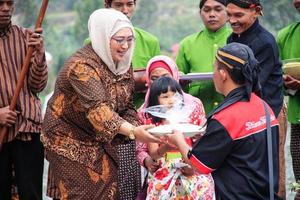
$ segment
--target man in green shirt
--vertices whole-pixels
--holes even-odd
[[[179,68],[183,73],[204,72],[212,72],[216,52],[219,47],[223,47],[226,43],[227,38],[231,33],[231,29],[226,26],[227,17],[225,3],[226,5],[226,0],[201,0],[199,5],[201,18],[205,26],[205,28],[201,31],[188,36],[181,41],[179,51],[176,60],[176,62]],[[200,98],[204,105],[207,114],[222,101],[223,97],[215,92],[214,86],[212,81],[202,81],[200,82],[193,82],[190,84],[188,89],[189,93]]]
[[[291,124],[291,144],[290,144],[293,166],[294,174],[296,181],[300,181],[300,120],[300,80],[292,77],[288,75],[284,75],[284,84],[286,89],[290,89],[294,91],[289,95],[288,110],[288,119]],[[300,42],[300,21],[293,23],[279,31],[277,41],[279,47],[281,59],[283,60],[299,58],[300,60],[300,50],[299,46]],[[300,0],[293,0],[294,5],[300,14]]]

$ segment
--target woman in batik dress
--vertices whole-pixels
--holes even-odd
[[[134,108],[132,100],[134,86],[132,70],[130,66],[134,43],[133,27],[127,17],[120,12],[109,9],[99,9],[92,13],[89,20],[88,27],[91,40],[91,44],[84,46],[69,58],[57,77],[54,93],[48,104],[43,125],[43,133],[41,137],[46,150],[46,157],[52,168],[53,178],[60,191],[61,199],[95,199],[99,200],[118,199],[118,179],[117,172],[119,163],[116,145],[135,139],[146,141],[158,142],[159,140],[151,135],[146,130],[150,126],[138,126],[137,114]]]

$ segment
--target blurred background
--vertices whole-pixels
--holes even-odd
[[[88,37],[87,25],[88,17],[95,9],[103,7],[103,0],[50,0],[48,8],[43,26],[45,39],[46,49],[51,60],[49,64],[50,75],[47,88],[42,92],[41,97],[53,90],[53,85],[56,75],[66,59],[74,52],[83,45],[84,39]],[[198,9],[199,0],[137,0],[137,8],[133,18],[133,24],[155,35],[159,39],[163,54],[171,54],[172,47],[181,41],[185,36],[198,31],[203,27],[199,14],[199,7]],[[261,0],[264,10],[264,15],[261,19],[262,24],[275,35],[278,30],[292,22],[297,20],[299,16],[292,5],[292,0]],[[16,6],[15,15],[13,19],[15,23],[19,24],[25,27],[33,28],[42,0],[16,0]]]

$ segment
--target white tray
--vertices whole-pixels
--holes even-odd
[[[213,72],[208,72],[206,73],[190,73],[182,75],[180,75],[180,80],[188,80],[193,81],[193,80],[197,81],[204,80],[212,80],[213,78]]]
[[[184,123],[186,124],[175,124],[161,125],[147,130],[152,134],[155,135],[162,136],[168,134],[170,134],[174,131],[172,130],[177,130],[183,133],[185,137],[192,137],[196,135],[201,134],[205,132],[206,127],[202,127],[197,125],[190,124]]]

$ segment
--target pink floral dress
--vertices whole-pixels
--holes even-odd
[[[201,174],[195,171],[194,175],[188,176],[183,175],[180,169],[183,162],[181,158],[170,161],[166,161],[165,159],[160,159],[161,167],[153,174],[148,174],[148,181],[147,200],[169,200],[173,199],[180,200],[214,200],[214,183],[211,175]]]
[[[166,156],[158,160],[160,164],[160,168],[153,174],[149,173],[148,178],[147,200],[170,200],[174,199],[179,200],[214,200],[214,182],[212,176],[209,174],[201,174],[195,170],[194,176],[184,176],[181,170],[182,166],[187,165],[183,160],[180,153],[177,151],[173,151],[171,152],[167,152]],[[202,124],[202,117],[199,113],[195,112],[190,116],[190,122],[194,124]],[[192,144],[192,140],[187,137],[186,142],[190,145]]]

